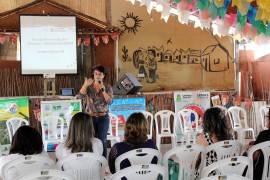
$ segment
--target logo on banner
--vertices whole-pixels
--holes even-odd
[[[200,100],[208,100],[209,98],[209,94],[205,93],[198,93],[197,95],[197,99]]]
[[[192,99],[192,95],[190,94],[184,94],[180,95],[176,95],[181,97],[179,98],[180,100],[179,99],[180,103],[182,101],[191,101]]]

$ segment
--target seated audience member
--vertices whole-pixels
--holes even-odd
[[[228,122],[225,113],[220,108],[214,107],[206,110],[203,117],[202,124],[203,132],[199,134],[199,135],[197,139],[197,144],[199,144],[205,147],[210,145],[213,143],[220,141],[226,140],[230,140],[232,139],[231,128],[229,128]],[[206,154],[206,166],[207,166],[217,161],[217,156],[215,151],[211,151]],[[214,171],[210,174],[215,175]]]
[[[48,153],[43,150],[43,145],[42,138],[38,131],[34,128],[30,126],[22,126],[18,128],[13,137],[12,140],[11,149],[10,147],[9,155],[0,158],[0,177],[2,177],[2,167],[6,164],[11,161],[27,155],[39,155],[48,157]],[[16,168],[11,168],[8,175],[8,179],[13,180],[17,178],[20,174]]]
[[[114,144],[109,154],[109,158],[108,160],[111,173],[115,173],[115,162],[116,158],[125,153],[132,150],[140,148],[148,148],[157,149],[156,145],[155,144],[152,140],[148,140],[148,139],[147,135],[149,130],[148,127],[148,122],[144,115],[145,114],[139,113],[141,112],[137,112],[132,114],[128,117],[128,118],[125,124],[124,131],[124,140],[125,141]],[[130,162],[128,160],[124,160],[120,165],[120,168],[123,169],[130,166]],[[152,163],[157,163],[157,158],[152,159]]]
[[[253,168],[253,180],[261,180],[262,178],[263,169],[264,165],[264,157],[261,150],[254,152],[253,157],[253,163],[254,161]],[[249,146],[246,152],[248,151],[248,149],[254,145],[267,141],[270,141],[270,117],[269,119],[270,112],[270,108],[268,111],[268,115],[264,117],[268,118],[267,119],[266,123],[266,127],[269,129],[261,131],[257,137],[256,141],[251,141],[249,144]],[[247,155],[245,152],[244,155]]]
[[[69,128],[67,138],[65,142],[58,145],[55,151],[55,155],[58,160],[71,154],[71,153],[86,152],[90,152],[102,155],[103,151],[103,149],[102,142],[98,139],[93,137],[93,125],[91,116],[85,113],[81,112],[75,114],[71,119]],[[63,170],[66,171],[72,170],[71,169],[68,164],[66,166],[64,163]],[[99,170],[100,172],[100,166],[96,165],[95,167],[98,173]],[[99,179],[99,173],[95,174],[97,175],[95,179]]]

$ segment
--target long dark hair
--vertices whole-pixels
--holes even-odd
[[[128,118],[125,124],[124,130],[124,134],[125,142],[130,145],[132,146],[137,145],[141,145],[145,144],[147,140],[148,129],[148,122],[145,116],[141,112],[137,112],[132,114],[128,117]]]
[[[39,154],[41,153],[43,149],[43,145],[42,138],[39,132],[34,128],[30,126],[22,126],[18,128],[13,137],[12,140],[11,148],[10,149],[9,154],[16,154],[16,153],[24,155],[28,155]]]
[[[223,112],[220,108],[214,107],[212,108],[210,108],[205,111],[202,124],[203,130],[203,131],[208,133],[210,135],[216,135],[218,141],[228,140],[232,139],[231,128],[229,128],[227,119],[224,110]]]
[[[85,113],[81,112],[79,112],[74,115],[71,120],[70,123],[68,134],[65,145],[68,149],[70,149],[72,153],[79,152],[93,152],[92,144],[93,132],[93,125],[91,116]]]

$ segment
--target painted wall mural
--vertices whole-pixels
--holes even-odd
[[[230,89],[234,88],[234,67],[232,55],[233,55],[233,41],[229,38],[219,38],[213,37],[211,33],[206,30],[196,29],[191,26],[183,25],[178,22],[177,17],[170,17],[168,24],[160,19],[160,14],[156,12],[149,14],[142,8],[147,8],[138,4],[133,5],[129,2],[122,0],[115,0],[112,5],[113,25],[121,27],[124,32],[119,41],[118,64],[120,70],[119,77],[126,73],[132,73],[140,81],[143,86],[142,91],[162,91],[214,89]]]

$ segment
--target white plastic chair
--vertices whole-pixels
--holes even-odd
[[[64,122],[62,118],[57,116],[48,116],[41,118],[42,136],[45,151],[47,151],[48,148],[47,147],[49,142],[59,143],[63,142],[63,134]],[[58,130],[60,127],[60,133]]]
[[[178,179],[185,180],[195,179],[195,172],[196,164],[198,159],[201,158],[201,162],[205,157],[205,147],[202,146],[197,144],[189,144],[191,145],[179,146],[174,148],[166,152],[163,157],[163,162],[165,167],[168,168],[168,159],[172,158],[175,162],[179,164],[179,170]],[[202,169],[202,161],[199,166],[198,167],[200,176]]]
[[[159,165],[153,164],[148,164],[146,165],[134,165],[121,170],[117,172],[111,176],[111,180],[121,180],[122,177],[126,177],[129,180],[156,180],[160,174],[163,178],[161,179],[166,180],[168,179],[168,169]],[[141,173],[142,172],[144,173]]]
[[[270,141],[267,141],[254,145],[249,149],[248,153],[248,157],[252,160],[252,165],[253,163],[253,156],[254,152],[258,151],[256,150],[261,150],[263,154],[264,162],[264,167],[262,177],[263,180],[270,179],[270,173],[269,175],[270,169],[269,165],[270,149]],[[253,177],[253,174],[250,175],[252,176],[250,177]],[[253,171],[252,169],[252,174],[253,173]],[[262,156],[262,154],[259,155]]]
[[[242,150],[243,146],[239,141],[235,140],[223,140],[225,141],[220,141],[212,144],[206,147],[206,154],[210,152],[211,151],[215,151],[217,156],[217,161],[227,158],[235,156],[238,156],[242,154]],[[205,160],[203,163],[203,168],[207,167],[206,166],[206,159],[203,160]]]
[[[143,113],[145,115],[146,119],[150,121],[149,126],[149,134],[147,135],[148,137],[148,139],[152,139],[152,135],[153,121],[154,119],[153,114],[147,111],[141,111],[141,113]]]
[[[170,120],[172,116],[174,120],[173,127],[172,129],[175,131],[175,114],[173,111],[167,110],[162,110],[155,113],[156,137],[156,144],[158,149],[160,150],[161,142],[161,138],[166,137],[171,137],[172,147],[172,148],[176,147],[176,136],[175,132],[172,132],[171,127],[171,125]],[[160,119],[160,123],[158,122],[158,119]],[[160,124],[160,126],[158,125]]]
[[[158,150],[150,148],[138,148],[140,149],[135,149],[127,152],[117,157],[115,161],[115,168],[116,172],[120,170],[120,165],[122,161],[126,159],[130,162],[131,166],[141,164],[150,164],[154,157],[156,157],[158,161],[157,160],[157,164],[160,164],[162,157],[162,153]]]
[[[214,105],[216,106],[212,106],[215,107],[219,108],[225,113],[225,117],[227,115],[228,111],[229,110],[225,107],[221,105]]]
[[[199,118],[198,114],[194,110],[188,109],[180,109],[182,110],[178,111],[178,117],[179,123],[181,127],[183,133],[186,138],[186,144],[190,144],[191,139],[191,135],[193,138],[193,144],[197,143],[196,142],[196,137],[199,132],[199,128],[198,124]],[[194,119],[193,124],[192,121],[192,116]],[[183,143],[183,138],[182,141]]]
[[[266,122],[265,121],[266,117],[270,118],[268,116],[270,105],[263,105],[265,106],[261,106],[259,110],[260,114],[262,128],[263,130],[267,130],[268,128],[266,126]]]
[[[203,169],[201,178],[208,177],[211,172],[215,170],[216,170],[216,173],[218,173],[221,175],[234,174],[239,175],[241,176],[247,167],[246,173],[245,176],[246,177],[250,178],[251,174],[251,171],[253,171],[252,167],[253,167],[251,159],[249,157],[240,156],[236,156],[232,157],[220,160],[211,164],[205,168]]]
[[[120,137],[118,135],[118,124],[119,120],[117,115],[110,113],[109,114],[110,119],[109,128],[107,134],[107,140],[111,141],[111,146],[112,146],[116,143],[114,142],[118,142],[120,141]],[[115,129],[115,133],[113,133],[113,126]]]
[[[201,180],[250,180],[249,178],[234,174],[230,174],[226,175],[223,175],[211,176],[200,179]]]
[[[3,166],[2,170],[3,178],[3,179],[7,180],[9,179],[13,179],[17,178],[13,176],[19,175],[16,177],[18,177],[25,174],[35,172],[39,170],[48,169],[54,169],[55,167],[55,162],[51,159],[48,157],[43,156],[39,155],[26,155],[28,156],[23,156],[19,158],[9,162]],[[18,173],[14,173],[15,170]]]
[[[247,114],[245,109],[237,106],[233,106],[228,109],[228,112],[230,120],[233,130],[237,132],[238,138],[239,141],[243,144],[245,144],[245,134],[243,134],[247,131],[250,131],[252,135],[252,139],[255,140],[255,136],[253,128],[250,128],[247,123]],[[242,125],[241,121],[244,121],[243,126]],[[242,117],[244,118],[241,118]]]
[[[107,165],[107,160],[102,156],[94,153],[86,152],[81,152],[79,153],[73,153],[59,160],[58,161],[56,165],[57,169],[66,171],[73,175],[76,179],[80,180],[80,179],[84,180],[88,180],[95,179],[92,177],[97,177],[98,173],[101,180],[105,179],[104,178],[105,168]]]
[[[18,117],[11,117],[13,118],[9,118],[6,122],[6,126],[8,131],[10,142],[10,143],[12,142],[12,138],[15,133],[19,127],[23,125],[23,124],[28,125],[29,125],[29,122],[25,119]]]
[[[57,180],[55,179],[62,180],[77,180],[71,174],[61,171],[54,169],[50,169],[46,170],[43,170],[31,173],[21,176],[15,180],[35,180],[46,179],[50,179]]]

